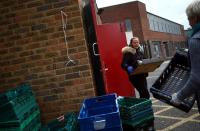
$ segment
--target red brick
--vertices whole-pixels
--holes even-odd
[[[46,79],[35,79],[37,80],[33,80],[32,83],[34,85],[42,85],[47,83]]]
[[[14,19],[14,21],[19,22],[27,21],[28,20],[28,16],[16,16]],[[23,8],[23,7],[22,6],[22,8]]]
[[[44,71],[43,67],[34,67],[36,68],[32,68],[30,69],[31,73],[38,73]]]
[[[10,53],[18,52],[23,50],[23,47],[14,47],[9,49]]]
[[[4,55],[4,54],[8,53],[8,49],[2,49],[4,50],[0,50],[0,55]]]
[[[28,62],[29,61],[41,60],[43,57],[42,55],[32,55],[30,56],[29,56],[26,58]]]
[[[32,51],[26,51],[22,52],[18,55],[22,57],[25,56],[33,55],[35,53]]]
[[[42,5],[42,2],[40,1],[34,1],[28,4],[27,5],[28,8],[31,8],[36,7]]]
[[[35,20],[36,19],[40,19],[44,17],[45,16],[43,12],[39,13],[36,13],[31,15],[30,18],[31,19]]]
[[[25,62],[25,58],[20,58],[12,60],[11,64],[17,64],[24,63]]]
[[[56,74],[54,70],[50,70],[52,71],[48,71],[40,73],[38,75],[39,78],[44,78],[48,77],[55,76],[55,74]]]

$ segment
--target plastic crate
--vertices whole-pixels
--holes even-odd
[[[77,114],[70,112],[72,113],[68,113],[65,115],[61,116],[47,124],[46,126],[42,128],[42,131],[77,131],[79,130],[78,125]]]
[[[176,53],[169,64],[152,86],[150,89],[150,91],[153,95],[156,98],[166,103],[174,106],[183,111],[188,112],[192,107],[194,103],[195,99],[195,95],[193,95],[182,102],[181,105],[177,106],[170,102],[172,94],[178,91],[182,88],[183,88],[187,81],[189,77],[190,71],[190,67],[189,62],[187,56],[187,52],[183,51],[177,51]]]
[[[20,96],[21,95],[32,92],[32,91],[29,84],[27,83],[23,84],[22,84],[13,89],[11,89],[5,92],[0,94],[0,106],[6,103],[7,103],[11,100],[15,98]]]
[[[41,127],[40,114],[37,115],[37,116],[33,118],[31,122],[22,130],[24,131],[38,131],[42,128]]]
[[[143,98],[124,97],[119,96],[121,97],[118,97],[118,102],[120,111],[120,115],[122,120],[122,123],[125,124],[133,126],[134,128],[139,127],[140,127],[146,123],[147,122],[154,120],[153,110],[152,108],[152,104],[151,100]]]
[[[18,127],[19,126],[27,119],[34,113],[39,111],[38,105],[37,107],[32,108],[31,111],[26,113],[26,117],[23,118],[25,119],[17,119],[5,121],[1,121],[0,124],[0,128],[3,127]]]
[[[137,113],[129,118],[130,117],[124,116],[122,114],[121,119],[122,117],[122,123],[125,124],[130,125],[134,127],[141,127],[146,123],[150,121],[154,120],[153,109],[151,108],[144,110],[138,113]]]
[[[0,106],[0,123],[2,122],[14,120],[19,120],[23,121],[27,116],[28,118],[29,114],[33,112],[35,108],[38,108],[38,106],[34,97],[33,94],[30,93],[28,94],[29,93],[25,94],[19,97],[17,97],[14,99],[5,104]]]
[[[78,117],[80,128],[81,131],[86,131],[105,130],[103,131],[110,130],[122,130],[121,125],[121,123],[119,109],[116,97],[116,94],[108,94],[110,95],[106,95],[92,98],[86,99],[84,101]]]
[[[139,98],[127,97],[118,97],[118,102],[120,109],[120,114],[123,115],[121,114],[126,114],[127,116],[131,116],[146,109],[148,109],[152,107],[152,103],[151,100],[143,98]]]
[[[123,130],[122,126],[117,126],[115,127],[107,128],[100,130],[97,131],[123,131]]]
[[[26,119],[22,122],[18,120],[14,121],[4,122],[4,124],[2,123],[0,127],[0,131],[37,131],[39,130],[41,126],[40,119],[40,113],[38,109],[37,111],[36,111],[33,113]]]

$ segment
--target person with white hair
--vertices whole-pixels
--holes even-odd
[[[192,31],[191,36],[188,42],[189,48],[189,59],[191,66],[191,70],[189,78],[183,88],[177,92],[173,94],[172,95],[171,102],[175,105],[180,105],[182,101],[186,98],[187,98],[193,94],[196,94],[196,98],[199,111],[200,114],[200,0],[195,0],[191,2],[186,9],[186,12],[190,26],[192,27]]]

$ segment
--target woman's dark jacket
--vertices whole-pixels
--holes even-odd
[[[129,66],[133,66],[134,69],[136,69],[138,65],[137,60],[142,60],[144,55],[143,56],[143,52],[139,49],[141,48],[135,49],[131,47],[127,46],[123,48],[122,47],[122,52],[123,56],[121,65],[122,69],[125,69],[123,70],[127,71],[127,67]]]

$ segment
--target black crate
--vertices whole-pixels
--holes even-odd
[[[178,91],[182,88],[183,88],[187,81],[189,77],[190,73],[190,66],[189,61],[187,56],[187,52],[183,50],[178,50],[180,51],[177,51],[173,58],[171,60],[169,64],[161,74],[157,80],[155,82],[150,89],[150,90],[154,97],[166,103],[174,106],[183,111],[188,112],[189,112],[193,105],[195,100],[195,95],[193,95],[182,102],[181,105],[177,106],[170,102],[172,94]]]

